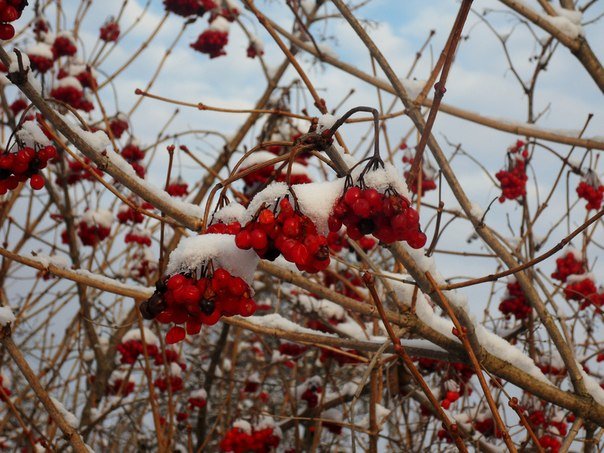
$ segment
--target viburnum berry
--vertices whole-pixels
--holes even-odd
[[[72,185],[80,181],[94,181],[96,180],[93,173],[99,176],[103,175],[102,171],[96,167],[94,163],[89,158],[85,157],[82,160],[88,165],[88,169],[79,161],[66,159],[67,167],[64,175],[57,175],[56,182],[62,186],[66,184],[68,185]]]
[[[94,247],[109,236],[113,217],[112,212],[102,209],[95,211],[89,210],[84,213],[81,220],[78,225],[78,236],[84,245]],[[61,235],[63,243],[69,243],[68,238],[67,231],[64,230]]]
[[[573,300],[581,302],[580,309],[582,310],[593,304],[596,308],[600,308],[604,302],[604,295],[599,293],[591,274],[585,274],[583,275],[578,275],[571,278],[567,278],[567,285],[564,289],[564,294],[567,300]]]
[[[257,58],[255,57],[260,56],[264,55],[264,48],[263,44],[259,39],[254,37],[250,41],[250,42],[246,51],[248,59],[249,58]]]
[[[604,197],[604,187],[601,183],[595,172],[590,170],[585,178],[579,184],[576,189],[576,191],[579,197],[584,199],[587,201],[586,208],[588,210],[599,210],[601,209]]]
[[[212,0],[164,0],[163,2],[166,10],[184,17],[195,15],[202,16],[205,12],[213,9],[217,7],[216,3]]]
[[[316,226],[311,219],[294,208],[286,196],[277,203],[279,211],[276,215],[270,208],[261,208],[255,217],[246,224],[236,236],[235,241],[238,248],[245,249],[253,249],[262,259],[273,260],[280,255],[297,266],[299,270],[315,273],[326,269],[330,262],[327,238],[318,233]]]
[[[515,280],[507,284],[507,291],[505,296],[499,306],[499,310],[505,315],[508,320],[512,314],[517,320],[527,319],[531,311],[531,307],[528,303],[524,295],[524,293],[518,282]]]
[[[551,274],[552,278],[565,282],[569,275],[577,275],[584,274],[587,270],[585,267],[584,261],[576,250],[570,250],[567,254],[560,258],[556,259],[556,271]]]
[[[202,324],[209,325],[216,324],[221,316],[250,316],[256,311],[256,306],[251,296],[251,290],[246,282],[239,277],[231,275],[228,271],[222,268],[218,268],[211,272],[206,268],[202,276],[198,278],[183,274],[175,274],[158,284],[155,294],[148,300],[142,304],[140,309],[144,317],[150,319],[156,318],[158,322],[166,324],[177,324],[168,331],[165,341],[169,344],[176,343],[184,339],[186,334],[193,335],[199,333]]]
[[[280,436],[275,435],[274,428],[270,427],[259,429],[251,426],[248,423],[245,430],[236,425],[244,425],[236,422],[234,427],[227,432],[220,443],[220,450],[225,452],[242,453],[250,452],[257,453],[267,453],[276,449],[279,445],[281,439]]]
[[[9,0],[11,1],[2,0],[0,3],[0,40],[8,40],[13,38],[15,34],[14,27],[8,22],[13,22],[20,18],[24,8],[27,6],[27,0]]]
[[[126,244],[131,243],[136,243],[140,245],[147,246],[147,247],[151,246],[151,236],[149,232],[145,230],[139,228],[135,228],[130,232],[125,235],[125,240],[124,240]]]
[[[145,156],[145,152],[141,150],[138,144],[132,141],[121,150],[121,154],[124,159],[130,164],[140,178],[144,178],[145,174],[145,169],[141,163]]]
[[[526,185],[528,178],[526,171],[526,165],[528,157],[528,151],[524,142],[518,140],[516,144],[508,149],[507,156],[508,162],[507,169],[498,171],[495,176],[500,182],[502,193],[498,200],[502,203],[507,199],[512,200],[518,199],[526,195]]]
[[[119,37],[120,33],[120,29],[119,24],[112,19],[109,19],[100,29],[100,40],[107,42],[115,42]]]
[[[31,177],[30,184],[35,191],[44,188],[44,179],[38,172],[45,168],[50,160],[55,159],[57,155],[56,148],[50,145],[40,148],[24,147],[15,152],[5,152],[0,155],[0,195],[4,195],[7,191],[15,189],[20,182],[24,182]]]
[[[235,235],[241,231],[241,227],[240,222],[236,221],[226,224],[220,221],[209,225],[205,233],[208,234],[226,234]]]
[[[127,121],[119,115],[112,119],[109,124],[110,129],[113,136],[117,139],[121,138],[124,132],[129,129],[129,125]]]
[[[188,193],[188,185],[183,179],[179,177],[168,184],[167,190],[168,194],[174,197],[185,197]]]
[[[54,55],[55,59],[62,56],[72,56],[76,54],[77,50],[75,43],[71,34],[66,33],[56,36],[52,46],[52,51]]]
[[[435,179],[436,175],[436,171],[425,158],[422,160],[421,177],[421,192],[424,193],[436,189],[436,184]],[[415,157],[413,151],[404,144],[402,144],[400,148],[405,150],[402,159],[403,163],[408,165],[410,169],[413,163]],[[414,193],[418,193],[418,175],[416,175],[413,181],[408,181],[409,189]],[[405,170],[403,175],[407,181],[409,178],[410,170]]]
[[[362,188],[358,186],[349,186],[345,191],[342,197],[337,201],[328,223],[331,232],[339,230],[338,225],[346,225],[348,236],[354,240],[358,240],[367,235],[371,234],[383,243],[387,244],[404,240],[413,248],[420,248],[424,246],[427,240],[426,235],[421,231],[419,223],[419,215],[406,198],[397,193],[394,189],[389,188],[383,194],[372,188]]]
[[[10,108],[14,116],[17,116],[19,113],[27,108],[28,104],[26,100],[22,98],[17,98],[14,102],[10,104],[9,108]]]
[[[211,59],[226,55],[224,48],[228,43],[228,39],[229,35],[228,30],[228,22],[221,16],[219,16],[211,23],[209,28],[201,33],[195,42],[190,44],[190,47],[199,52],[202,53],[208,54]]]

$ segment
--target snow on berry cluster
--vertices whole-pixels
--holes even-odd
[[[334,208],[333,213],[329,219],[329,229],[333,232],[339,231],[342,225],[346,226],[348,236],[354,240],[360,240],[363,236],[371,234],[385,244],[390,244],[396,241],[405,241],[413,248],[420,248],[425,245],[427,238],[420,228],[418,212],[410,205],[409,200],[393,189],[388,189],[383,193],[378,192],[375,188],[362,188],[358,186],[349,186]]]
[[[139,146],[137,142],[133,140],[129,143],[122,149],[120,154],[132,167],[140,178],[144,178],[146,172],[145,167],[141,164],[145,157],[145,153]]]
[[[245,184],[244,189],[244,194],[253,194],[259,187],[263,187],[272,181],[283,182],[288,182],[287,173],[289,169],[289,183],[292,185],[311,183],[312,181],[307,172],[307,163],[305,157],[300,157],[295,160],[290,167],[287,161],[276,164],[268,165],[264,163],[281,154],[285,149],[279,146],[272,146],[266,151],[258,151],[247,157],[241,165],[241,172],[248,170],[253,166],[264,165],[256,170],[249,173],[246,172],[242,178]]]
[[[502,203],[506,200],[516,200],[526,195],[526,185],[528,178],[526,172],[526,168],[528,156],[528,150],[524,141],[518,140],[515,145],[509,148],[507,152],[507,159],[508,163],[507,168],[496,173],[496,177],[500,182],[502,193],[498,200]]]
[[[43,146],[38,146],[32,147],[26,146],[19,148],[18,151],[12,152],[6,151],[0,155],[0,195],[4,195],[7,191],[15,189],[20,183],[29,179],[31,187],[35,190],[41,190],[44,186],[44,179],[39,171],[43,169],[48,165],[49,161],[56,158],[57,154],[56,148],[53,145]]]
[[[552,278],[565,282],[570,275],[578,275],[586,272],[585,264],[582,256],[580,252],[573,248],[569,248],[564,256],[556,259],[556,271],[551,274]]]
[[[435,179],[437,174],[436,170],[428,161],[424,155],[422,160],[421,177],[421,192],[424,193],[433,190],[437,188]],[[400,149],[404,150],[402,161],[409,169],[412,165],[415,157],[412,149],[407,147],[408,146],[404,143],[400,145]],[[410,190],[414,193],[418,192],[418,174],[413,181],[408,181]],[[409,177],[409,170],[404,170],[404,176],[407,180]]]
[[[105,42],[116,42],[120,35],[120,29],[119,25],[115,20],[111,18],[106,21],[100,29],[100,39]]]
[[[516,320],[522,320],[527,318],[531,312],[531,308],[526,299],[523,291],[518,282],[514,279],[506,284],[506,294],[500,304],[499,309],[505,316],[507,320],[513,315]]]
[[[8,40],[13,38],[15,34],[15,30],[13,26],[10,22],[14,22],[20,18],[24,9],[28,5],[28,0],[3,0],[0,10],[0,40]]]
[[[564,294],[567,300],[570,300],[580,302],[579,309],[583,310],[592,305],[599,313],[604,303],[604,294],[599,291],[596,285],[594,275],[591,273],[584,273],[586,274],[573,275],[567,276],[566,285],[564,288]]]
[[[96,210],[87,210],[82,216],[78,226],[77,234],[83,245],[94,247],[96,246],[110,235],[111,227],[113,220],[113,215],[110,211],[103,209]],[[66,230],[61,233],[63,243],[69,243],[68,234]]]
[[[274,260],[281,255],[287,260],[295,264],[299,270],[315,273],[326,269],[330,262],[328,245],[326,237],[318,233],[316,226],[310,218],[302,213],[290,203],[288,197],[282,199],[275,205],[279,207],[277,214],[273,209],[266,207],[260,209],[253,219],[248,222],[235,237],[236,245],[243,250],[253,249],[262,259]]]
[[[248,452],[261,453],[268,453],[275,450],[279,446],[282,436],[281,432],[271,419],[267,423],[267,418],[263,418],[262,422],[253,426],[248,422],[241,420],[235,421],[232,428],[226,433],[220,444],[220,449],[225,452],[242,453]]]
[[[586,177],[580,181],[576,189],[576,191],[579,197],[587,201],[586,210],[599,210],[601,209],[604,197],[604,186],[600,181],[596,173],[592,171],[589,171]]]
[[[210,26],[200,34],[195,42],[191,43],[190,47],[199,52],[206,54],[211,58],[215,58],[226,55],[225,47],[228,43],[229,35],[230,23],[235,21],[238,17],[240,12],[237,6],[230,0],[164,0],[164,6],[166,10],[174,13],[183,17],[197,16],[202,17],[207,11],[209,14],[208,21]],[[246,51],[247,57],[252,58],[264,55],[264,47],[262,42],[255,36],[249,36],[250,41]]]
[[[170,196],[177,197],[186,197],[188,194],[188,184],[180,177],[173,180],[171,180],[167,187],[167,191]]]

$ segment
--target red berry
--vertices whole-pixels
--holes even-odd
[[[186,336],[186,330],[179,326],[174,326],[167,332],[166,337],[166,343],[169,344],[174,344],[179,342],[183,340]]]
[[[0,40],[8,40],[13,38],[15,34],[15,30],[13,26],[10,24],[4,23],[0,23]]]
[[[179,288],[185,284],[187,279],[183,275],[179,274],[175,274],[168,279],[167,284],[167,288],[172,291],[174,291]]]
[[[352,207],[356,200],[360,198],[361,194],[361,190],[359,187],[353,186],[348,189],[344,195],[344,201],[347,205]]]
[[[44,179],[41,175],[37,174],[36,174],[31,177],[30,182],[30,186],[35,190],[39,190],[43,188],[45,183]]]
[[[264,231],[257,229],[252,231],[250,239],[251,239],[251,244],[254,249],[259,250],[265,249],[268,245],[268,242],[266,234]]]
[[[236,245],[238,248],[246,250],[251,248],[252,246],[251,236],[249,232],[244,230],[242,230],[236,235],[235,240]]]

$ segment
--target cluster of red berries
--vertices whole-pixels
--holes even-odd
[[[468,384],[470,380],[475,373],[474,369],[470,366],[460,362],[448,362],[435,359],[425,358],[417,358],[418,364],[418,368],[423,374],[442,373],[442,379],[444,383],[449,380],[453,380],[459,388],[457,392],[461,395],[471,394],[472,390]],[[428,410],[424,410],[422,407],[422,414],[426,415],[432,413]]]
[[[138,233],[134,231],[133,231],[126,234],[124,239],[126,244],[131,243],[136,243],[140,245],[147,246],[147,247],[151,246],[151,238],[149,235],[143,234]]]
[[[213,0],[164,0],[163,2],[166,10],[181,16],[186,17],[194,15],[201,16],[207,11],[214,9],[217,6]]]
[[[239,428],[235,427],[227,432],[220,443],[220,449],[225,452],[242,453],[252,452],[255,453],[269,453],[278,447],[281,439],[275,435],[272,428],[266,428],[258,430],[252,429],[250,434]]]
[[[64,56],[73,56],[77,53],[77,48],[73,39],[71,35],[61,34],[56,36],[52,46],[52,51],[55,59]]]
[[[15,34],[15,29],[10,23],[19,19],[25,7],[29,2],[26,0],[0,0],[0,40],[8,40],[13,38]]]
[[[317,406],[319,400],[319,396],[322,392],[322,387],[314,384],[310,384],[302,394],[300,398],[306,402],[309,408],[313,408]]]
[[[100,29],[100,40],[107,42],[115,42],[119,37],[120,33],[120,29],[119,24],[112,19],[106,21],[104,25]]]
[[[120,355],[120,362],[123,364],[133,364],[137,361],[138,357],[144,354],[144,346],[141,340],[132,339],[118,344],[116,348]],[[147,352],[149,356],[155,356],[161,353],[156,345],[147,343],[146,346]]]
[[[16,100],[11,103],[9,107],[15,117],[22,111],[26,109],[28,105],[27,101],[25,99],[21,98],[17,98]]]
[[[435,172],[433,168],[429,167],[426,161],[424,161],[422,166],[427,168],[421,168],[421,192],[424,193],[437,189],[436,183],[432,176]],[[419,175],[416,175],[412,182],[409,178],[410,171],[405,171],[404,176],[407,181],[410,190],[414,193],[418,193],[418,183]],[[402,159],[403,163],[412,166],[414,160],[414,156],[410,149],[403,154]],[[404,142],[400,147],[400,149],[408,150]]]
[[[567,300],[573,300],[581,302],[580,309],[583,310],[591,305],[592,305],[598,309],[604,304],[604,293],[600,295],[594,281],[590,277],[586,276],[584,279],[578,280],[568,283],[564,290],[564,294]]]
[[[252,59],[258,57],[256,56],[260,56],[264,55],[264,50],[261,45],[256,41],[250,41],[250,43],[247,49],[246,50],[247,57]]]
[[[75,109],[89,112],[94,109],[94,105],[85,95],[82,87],[80,83],[75,81],[75,78],[70,78],[74,83],[61,84],[61,83],[50,91],[50,96],[57,100],[69,105]],[[65,78],[62,80],[70,80]]]
[[[141,224],[144,220],[144,215],[138,210],[134,209],[128,205],[124,204],[118,209],[117,218],[120,224],[125,224],[129,222],[133,224]],[[153,205],[147,202],[143,201],[139,203],[135,200],[131,199],[131,202],[135,205],[139,206],[141,209],[150,210],[154,209]]]
[[[210,58],[216,58],[227,54],[224,48],[228,43],[229,34],[226,31],[209,28],[200,34],[195,42],[190,44],[190,47],[199,52],[209,55]]]
[[[500,182],[502,194],[499,198],[499,202],[502,203],[507,199],[512,200],[517,199],[526,195],[526,185],[528,178],[526,171],[526,163],[528,156],[528,150],[524,141],[518,140],[514,146],[509,148],[507,153],[508,163],[508,169],[497,172],[495,176]]]
[[[534,410],[529,414],[528,419],[535,430],[540,428],[546,431],[549,427],[553,427],[558,432],[559,436],[564,437],[567,433],[567,423],[562,420],[557,421],[553,420],[548,420],[543,410]],[[554,436],[546,433],[539,437],[539,444],[547,453],[557,453],[561,447],[561,443],[557,436]]]
[[[57,78],[60,80],[70,76],[76,78],[83,88],[92,88],[96,87],[97,82],[94,76],[90,67],[82,65],[73,65],[69,67],[69,73],[65,68],[61,68],[57,74]]]
[[[441,402],[441,406],[445,409],[449,409],[451,404],[458,400],[461,396],[459,392],[460,391],[456,391],[450,390],[445,392],[444,398]]]
[[[177,180],[173,181],[168,185],[167,190],[168,194],[174,197],[184,197],[188,195],[188,184],[181,179],[179,177]]]
[[[518,320],[526,319],[531,312],[531,308],[526,299],[520,285],[517,281],[507,283],[507,293],[505,299],[499,304],[499,309],[505,316],[507,320],[513,315]]]
[[[552,278],[565,282],[569,275],[577,275],[585,273],[586,269],[582,260],[581,261],[576,259],[576,255],[572,252],[568,252],[566,255],[560,258],[556,259],[556,271],[551,274]]]
[[[125,131],[129,130],[129,125],[127,121],[119,116],[118,116],[110,120],[109,127],[112,134],[116,139],[120,139]]]
[[[604,185],[599,184],[599,180],[596,184],[591,184],[586,181],[581,181],[577,187],[576,191],[579,197],[584,199],[587,201],[586,208],[588,210],[599,210],[601,209],[604,197]]]
[[[198,279],[184,274],[177,274],[173,275],[163,282],[158,283],[156,291],[152,297],[141,306],[141,310],[144,316],[165,324],[171,323],[176,324],[166,333],[166,343],[171,344],[176,343],[184,339],[186,334],[193,335],[199,333],[202,324],[211,325],[215,324],[221,316],[232,316],[236,315],[251,316],[256,310],[255,302],[251,298],[249,285],[241,278],[232,275],[224,268],[219,268]],[[180,326],[186,324],[186,329]]]
[[[86,157],[81,158],[88,167],[87,169],[84,164],[79,161],[66,159],[67,168],[64,175],[57,175],[56,181],[58,185],[62,186],[65,184],[72,185],[80,181],[95,181],[96,179],[93,174],[93,173],[100,177],[103,175],[102,170],[98,169],[92,161]]]
[[[473,425],[476,430],[486,437],[494,436],[498,438],[502,438],[502,433],[496,427],[493,418],[489,417],[485,417],[481,419],[474,421]]]
[[[200,390],[202,391],[195,392],[188,398],[189,410],[192,410],[196,408],[200,409],[206,406],[207,403],[206,398],[206,393],[204,390]]]
[[[404,240],[413,248],[418,249],[425,245],[427,238],[420,228],[418,212],[410,206],[409,200],[402,196],[392,189],[387,189],[384,195],[373,188],[363,189],[357,186],[351,186],[346,189],[344,194],[336,204],[328,222],[330,231],[335,232],[339,231],[342,225],[346,225],[348,236],[354,240],[359,240],[365,235],[371,234],[383,243],[387,244]]]
[[[285,259],[295,264],[299,270],[311,273],[316,273],[326,269],[330,262],[328,245],[326,237],[318,233],[316,226],[311,219],[294,208],[286,196],[278,202],[279,211],[277,215],[270,208],[261,208],[257,215],[236,234],[235,241],[238,248],[246,250],[253,248],[262,259],[275,260],[281,253]]]
[[[363,299],[361,295],[366,288],[358,273],[352,273],[348,271],[345,271],[339,275],[344,279],[339,278],[332,274],[328,273],[324,273],[324,285],[329,288],[333,288],[336,292],[359,301]]]
[[[184,389],[184,382],[181,376],[174,375],[170,375],[167,377],[160,377],[154,380],[154,384],[156,388],[160,390],[162,393],[168,391],[168,388],[170,388],[171,392],[174,393],[178,392]]]
[[[122,157],[130,164],[140,178],[145,178],[145,167],[141,163],[145,156],[145,152],[135,143],[131,142],[122,149],[121,152]]]
[[[280,354],[285,355],[296,358],[303,354],[304,352],[308,350],[308,347],[300,345],[296,343],[284,342],[280,344],[278,349]]]
[[[241,226],[239,222],[236,221],[226,224],[222,222],[217,222],[209,225],[206,231],[206,234],[224,234],[235,235],[241,231]]]
[[[348,248],[352,253],[354,250],[349,244],[346,239],[347,236],[345,232],[335,232],[331,231],[333,232],[328,233],[327,239],[330,250],[336,253],[340,253],[344,248]],[[367,236],[362,236],[358,241],[359,246],[363,249],[363,251],[367,252],[374,248],[377,244],[376,240],[372,238]]]
[[[127,396],[134,391],[135,386],[134,382],[129,380],[127,381],[121,378],[116,378],[111,381],[108,385],[107,390],[107,395],[120,396]]]
[[[110,228],[99,224],[89,224],[85,221],[81,221],[78,225],[78,229],[77,234],[84,245],[94,247],[110,235]],[[69,243],[68,235],[66,229],[61,233],[62,243]]]
[[[49,161],[57,156],[57,152],[54,146],[49,145],[38,149],[37,150],[31,147],[24,147],[15,152],[7,152],[0,154],[0,195],[5,195],[7,191],[15,189],[19,183],[30,179],[30,186],[35,190],[41,190],[44,186],[44,179],[39,171],[47,166]]]

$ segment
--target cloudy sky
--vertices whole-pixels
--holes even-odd
[[[511,71],[496,33],[505,37],[514,66],[524,81],[530,78],[535,63],[531,59],[539,48],[532,33],[539,38],[546,36],[544,32],[520,23],[503,5],[493,0],[476,0],[448,81],[444,102],[491,117],[523,122],[527,120],[527,99]],[[265,86],[265,80],[258,61],[246,58],[247,39],[238,26],[232,26],[226,56],[212,60],[188,47],[207,26],[207,17],[188,26],[166,61],[151,91],[170,98],[222,107],[244,108],[253,106]],[[357,15],[366,21],[370,34],[401,77],[409,71],[416,54],[432,29],[436,33],[413,74],[414,79],[425,80],[445,41],[460,3],[449,0],[373,0],[358,10]],[[604,104],[599,90],[570,52],[560,47],[540,77],[535,96],[535,112],[545,111],[537,125],[546,128],[580,130],[591,112],[595,115],[584,136],[604,136]],[[138,99],[133,90],[145,87],[183,26],[183,18],[171,15],[144,51],[102,94],[109,112],[128,111]],[[440,113],[433,131],[448,155],[458,143],[493,174],[504,165],[506,149],[517,137]],[[358,105],[379,106],[376,89],[328,65],[313,65],[308,55],[301,53],[301,62],[330,109],[339,104],[353,87],[356,92],[339,108],[338,114]],[[343,19],[333,18],[311,27],[313,35],[342,60],[370,73],[372,69],[368,52]],[[161,0],[151,0],[150,6],[137,24],[100,67],[108,75],[130,60],[132,55],[153,32],[164,16]],[[230,137],[245,119],[245,115],[204,112],[184,107],[169,125],[168,133],[176,133],[192,129],[216,130]],[[468,158],[457,156],[452,165],[473,202],[485,209],[499,193],[481,169]],[[132,118],[136,137],[144,144],[152,143],[176,108],[171,105],[146,98]],[[123,0],[95,1],[79,30],[87,56],[94,47],[100,26],[108,16],[117,14]],[[531,181],[529,191],[535,206],[537,190],[542,198],[560,166],[560,161],[538,147],[533,163],[538,185]],[[508,221],[514,228],[518,225],[520,210],[512,203],[495,203],[486,221],[509,237],[514,235],[507,229]],[[265,62],[270,69],[282,62],[284,56],[251,14],[246,12],[241,19],[245,27],[265,42]],[[466,223],[456,221],[447,229],[442,248],[482,249],[479,244],[465,245],[470,229]],[[485,271],[485,259],[468,260],[462,271],[451,257],[438,256],[444,275],[482,275]],[[562,183],[547,216],[543,216],[536,229],[537,234],[544,234],[565,212],[565,187]],[[260,9],[272,19],[289,29],[293,17],[281,1],[257,1]],[[212,164],[220,139],[191,138],[181,140],[208,163]],[[585,26],[585,34],[597,55],[604,56],[604,27],[598,22]],[[122,30],[127,29],[142,14],[146,1],[129,0],[121,21]],[[388,123],[389,137],[394,144],[409,131],[410,123],[406,118],[397,118]],[[350,148],[366,133],[368,124],[345,126],[341,132]],[[151,180],[160,185],[165,177],[165,159],[161,156],[150,169]],[[64,0],[62,21],[70,25],[79,4],[76,0]],[[584,23],[590,22],[604,12],[604,5],[598,1],[583,18]],[[193,170],[184,159],[178,171],[187,178],[199,179],[199,168]],[[318,114],[307,94],[300,92],[297,97],[300,106],[308,105],[310,114]],[[571,225],[584,222],[582,205],[577,208]],[[552,245],[564,235],[565,228],[560,227],[547,244]],[[282,81],[284,86],[297,76],[291,67]],[[448,207],[455,208],[456,204],[445,189],[443,195]],[[256,130],[245,139],[246,146],[254,146]],[[555,150],[565,154],[570,147],[550,144]],[[485,12],[493,31],[478,17]],[[321,14],[335,12],[328,1]],[[437,202],[437,193],[427,195],[428,202]],[[577,150],[574,157],[581,158],[585,150]],[[384,104],[388,106],[392,97],[384,96]],[[569,189],[574,193],[575,176]],[[552,260],[544,266],[549,269],[554,265]],[[410,141],[413,145],[418,137],[412,136]]]

